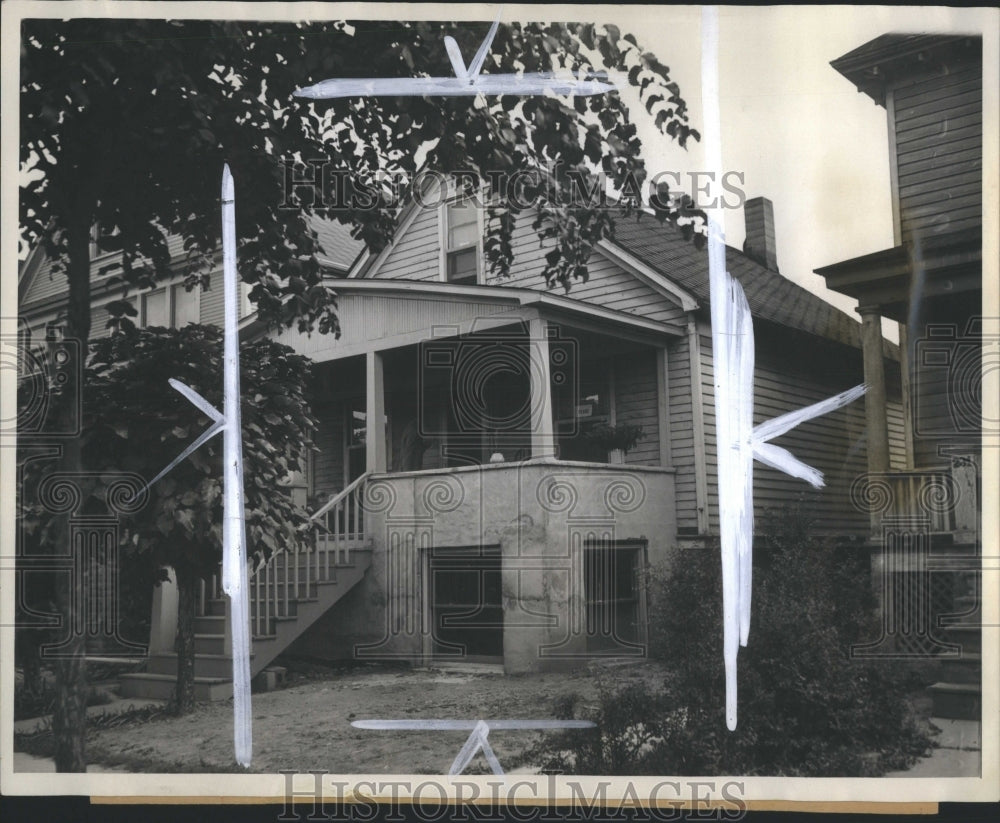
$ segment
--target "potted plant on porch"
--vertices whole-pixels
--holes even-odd
[[[608,462],[614,464],[622,464],[627,453],[634,448],[638,441],[644,437],[644,432],[642,426],[629,423],[623,423],[616,425],[605,423],[596,424],[585,436],[608,453]]]

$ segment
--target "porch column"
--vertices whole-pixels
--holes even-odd
[[[167,567],[168,579],[154,587],[151,610],[151,626],[148,653],[153,654],[174,651],[177,623],[178,595],[175,572],[172,567]]]
[[[384,389],[383,358],[380,352],[369,351],[366,355],[366,469],[370,472],[386,472],[385,406]]]
[[[887,398],[884,368],[881,317],[877,306],[860,306],[857,310],[862,319],[862,329],[861,333],[864,365],[864,378],[868,387],[865,398],[866,423],[868,442],[867,465],[869,473],[883,473],[889,470],[889,453],[887,415]]]
[[[554,457],[556,453],[553,418],[549,341],[549,325],[545,319],[537,317],[530,320],[529,333],[531,428],[531,458],[546,457]]]
[[[911,386],[911,376],[910,343],[908,326],[900,321],[898,325],[900,361],[902,406],[904,427],[904,445],[906,462],[905,467],[909,470],[914,469],[914,450],[913,429],[914,425]]]

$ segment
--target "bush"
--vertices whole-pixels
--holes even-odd
[[[41,717],[52,714],[54,710],[56,698],[56,690],[53,682],[49,680],[42,680],[40,692],[26,688],[23,683],[16,683],[14,694],[14,721]],[[106,690],[92,686],[88,688],[86,703],[87,707],[106,705],[113,702],[114,698]]]
[[[851,659],[850,645],[878,636],[871,588],[866,568],[850,552],[810,538],[809,519],[796,509],[773,514],[764,525],[764,546],[756,554],[751,632],[748,646],[740,650],[738,662],[739,718],[737,730],[728,732],[725,722],[725,685],[722,648],[721,569],[717,550],[682,550],[670,576],[650,585],[655,610],[651,628],[656,654],[670,663],[674,672],[661,689],[633,685],[622,691],[604,691],[593,717],[600,725],[600,735],[567,749],[569,737],[552,743],[546,765],[580,773],[621,774],[750,774],[809,776],[871,776],[908,766],[933,744],[918,725],[906,699],[914,683],[898,662]]]

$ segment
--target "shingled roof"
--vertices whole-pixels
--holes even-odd
[[[741,252],[727,246],[726,257],[728,270],[743,286],[753,316],[768,321],[854,347],[860,347],[860,325],[858,321],[816,295],[776,272],[768,269]],[[616,225],[615,244],[690,293],[706,308],[710,303],[707,250],[697,249],[692,241],[685,240],[680,230],[669,224],[660,224],[655,218],[645,215],[640,219],[619,220]]]

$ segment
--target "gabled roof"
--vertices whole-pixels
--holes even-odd
[[[770,270],[733,248],[726,247],[727,269],[742,285],[754,317],[854,347],[860,347],[860,326],[859,322],[823,299],[776,272]],[[707,250],[697,249],[691,241],[685,239],[679,229],[669,224],[660,224],[655,218],[645,215],[639,220],[619,220],[616,225],[615,244],[674,282],[701,302],[702,306],[708,306],[710,301]]]
[[[64,295],[66,288],[64,275],[53,276],[53,261],[48,258],[40,247],[35,247],[19,267],[19,302],[22,307]],[[309,220],[323,250],[318,256],[320,263],[336,274],[345,274],[363,249],[363,243],[351,237],[351,227],[332,220],[311,216]],[[120,253],[106,253],[95,256],[91,261],[91,281],[120,270]],[[178,235],[168,235],[167,245],[171,260],[178,260],[184,257],[183,239]]]

